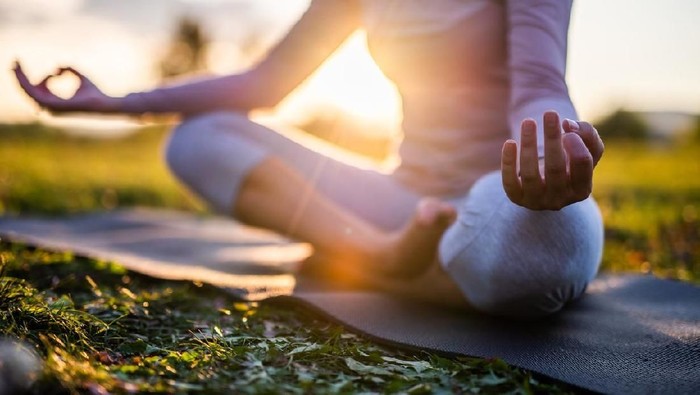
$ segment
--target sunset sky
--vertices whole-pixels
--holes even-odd
[[[267,45],[273,43],[303,11],[309,0],[50,0],[0,0],[0,66],[6,69],[0,73],[0,122],[37,120],[37,108],[18,90],[10,69],[15,58],[21,59],[30,77],[36,79],[62,65],[71,64],[82,70],[109,94],[119,95],[155,86],[156,82],[155,64],[171,36],[174,23],[183,13],[198,18],[213,41],[209,62],[216,73],[239,70],[249,63],[248,54],[241,54],[236,43],[254,38]],[[575,3],[570,33],[568,81],[573,99],[583,119],[594,119],[620,107],[641,110],[700,112],[700,2],[696,0],[671,0],[662,2],[649,0],[582,0]],[[330,103],[358,116],[390,123],[398,120],[398,106],[393,88],[383,77],[366,52],[362,35],[358,32],[348,43],[281,111],[287,115],[304,113],[320,103]],[[69,86],[57,87],[69,91]]]

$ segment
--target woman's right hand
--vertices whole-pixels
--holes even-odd
[[[16,62],[14,69],[15,74],[18,81],[23,90],[41,107],[53,113],[76,112],[84,112],[113,113],[119,111],[119,99],[105,95],[98,87],[82,74],[71,67],[65,67],[61,68],[54,74],[48,75],[37,84],[32,84],[23,71],[19,62]],[[60,97],[55,94],[48,88],[47,84],[50,79],[65,73],[70,73],[76,76],[79,80],[79,86],[72,97],[65,99]]]

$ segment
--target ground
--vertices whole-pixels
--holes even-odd
[[[31,362],[25,370],[31,371],[39,359],[44,362],[30,393],[90,392],[241,393],[347,393],[364,392],[439,393],[443,392],[504,393],[571,392],[571,388],[539,378],[497,360],[453,358],[381,347],[305,311],[283,306],[240,302],[213,287],[195,283],[158,280],[128,272],[115,263],[83,259],[66,252],[50,252],[0,241],[0,332],[10,339],[21,341],[27,350],[19,351],[7,341],[0,343],[0,355],[12,348]],[[39,125],[11,126],[0,126],[0,213],[56,215],[137,205],[204,211],[203,207],[183,192],[166,171],[157,154],[164,130],[156,127],[122,140],[75,139]],[[603,262],[603,271],[643,272],[700,283],[700,211],[700,145],[674,143],[609,142],[596,176],[594,195],[601,205],[606,225],[606,249]],[[0,365],[0,381],[22,385],[7,378]]]

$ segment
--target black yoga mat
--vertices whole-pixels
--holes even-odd
[[[52,249],[70,250],[81,255],[117,261],[132,270],[162,278],[200,280],[223,287],[243,298],[304,305],[382,343],[449,354],[501,358],[511,364],[589,390],[607,393],[700,393],[700,288],[684,283],[659,279],[649,276],[602,276],[591,284],[586,296],[559,314],[534,322],[507,321],[457,309],[365,290],[337,290],[305,286],[311,282],[294,276],[297,263],[310,253],[307,245],[290,242],[274,234],[245,227],[228,220],[198,217],[182,213],[146,210],[128,210],[57,219],[0,218],[0,237]]]

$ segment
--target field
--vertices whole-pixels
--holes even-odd
[[[658,276],[700,283],[700,144],[652,145],[641,143],[607,143],[605,156],[599,165],[595,180],[594,195],[600,204],[606,228],[606,243],[602,270],[652,273]]]
[[[0,242],[0,330],[5,336],[22,339],[31,350],[29,361],[45,360],[31,393],[155,391],[159,392],[218,393],[227,391],[265,393],[284,392],[312,393],[376,391],[413,393],[450,392],[497,393],[568,392],[565,386],[542,381],[497,360],[447,359],[429,353],[409,353],[380,347],[303,311],[262,304],[239,303],[226,294],[205,285],[154,280],[124,270],[116,264],[76,258],[69,251],[56,253]],[[154,126],[128,138],[100,140],[70,137],[40,125],[0,125],[0,213],[55,215],[138,205],[205,211],[204,207],[184,192],[169,175],[160,159],[159,148],[165,131]],[[609,142],[596,176],[594,194],[600,205],[606,222],[606,247],[602,271],[641,272],[700,283],[700,144],[679,144],[652,145],[640,142]],[[13,347],[0,343],[0,354]]]

